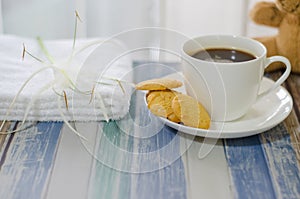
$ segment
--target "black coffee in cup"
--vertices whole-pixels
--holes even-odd
[[[255,56],[247,52],[245,52],[241,50],[234,49],[218,48],[213,48],[209,49],[201,50],[192,55],[192,57],[202,60],[206,61],[217,62],[225,63],[240,62],[248,61],[252,60],[256,58]]]

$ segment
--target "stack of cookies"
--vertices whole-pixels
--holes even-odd
[[[148,90],[146,97],[148,107],[152,113],[158,116],[166,118],[174,122],[184,124],[184,125],[196,128],[208,129],[210,125],[210,117],[209,115],[201,103],[200,103],[195,99],[189,96],[173,90],[174,89],[182,86],[182,82],[172,79],[163,78],[159,79],[153,79],[141,82],[136,85],[136,90]]]

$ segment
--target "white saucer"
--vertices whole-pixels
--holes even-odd
[[[211,127],[207,130],[194,128],[175,123],[164,118],[160,118],[162,122],[171,127],[181,132],[189,134],[203,137],[216,138],[235,138],[248,136],[258,134],[270,129],[278,124],[284,120],[288,116],[292,109],[293,103],[292,98],[287,90],[283,87],[279,87],[271,93],[270,93],[255,104],[253,106],[248,113],[241,118],[237,120],[228,122],[211,122]],[[274,84],[274,81],[267,78],[263,78],[261,89],[263,91],[270,87]]]

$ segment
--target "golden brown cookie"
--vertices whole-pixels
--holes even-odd
[[[160,78],[162,79],[155,79],[147,80],[139,83],[134,87],[138,90],[165,90],[170,89],[177,88],[181,86],[182,86],[182,82],[178,81],[179,80],[164,78]]]
[[[171,105],[172,103],[173,98],[175,97],[177,92],[169,90],[165,90],[161,91],[149,91],[146,96],[147,104],[148,102],[148,107],[152,113],[158,116],[166,118],[174,122],[180,122],[180,121],[176,115],[174,113]]]
[[[208,129],[210,125],[210,117],[209,115],[203,106],[195,99],[187,95],[181,94],[177,94],[173,99],[172,103],[172,107],[173,111],[175,114],[181,121],[184,125],[197,128]]]

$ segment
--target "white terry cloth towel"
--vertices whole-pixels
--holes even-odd
[[[39,43],[37,39],[29,38],[24,38],[11,35],[0,35],[0,120],[37,121],[87,121],[114,120],[122,118],[128,112],[132,87],[130,83],[132,80],[132,62],[129,56],[125,53],[126,49],[120,41],[100,39],[77,39],[73,50],[73,40],[49,40]],[[23,85],[24,87],[15,101],[11,107],[11,104]],[[26,54],[22,60],[23,48],[25,46]]]

